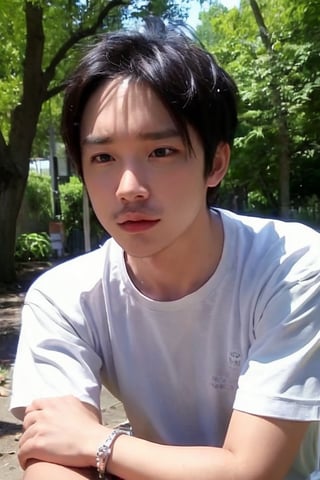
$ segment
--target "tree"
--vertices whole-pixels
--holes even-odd
[[[85,40],[103,29],[107,31],[119,26],[124,19],[143,15],[147,12],[167,15],[179,13],[178,7],[171,1],[159,0],[144,2],[136,2],[128,0],[87,0],[86,2],[78,0],[57,0],[50,2],[43,0],[23,0],[24,11],[21,12],[21,0],[0,0],[1,24],[0,69],[0,83],[1,91],[0,106],[3,113],[1,117],[0,141],[0,282],[12,282],[15,278],[14,255],[17,217],[25,190],[29,169],[29,161],[36,132],[40,113],[44,104],[63,89],[63,82],[65,74],[77,55],[75,47]]]
[[[290,154],[289,156],[290,143],[288,127],[287,112],[283,107],[283,103],[281,87],[278,80],[278,64],[277,51],[274,47],[270,33],[266,25],[259,6],[256,0],[250,0],[250,5],[257,24],[262,42],[268,54],[270,65],[270,87],[272,99],[272,103],[275,111],[275,119],[277,124],[280,174],[279,177],[280,204],[280,215],[284,217],[288,217],[290,208]]]
[[[242,197],[241,208],[256,206],[273,214],[288,217],[288,210],[308,203],[317,196],[319,202],[319,156],[319,89],[318,58],[320,35],[316,14],[320,7],[320,0],[301,0],[298,7],[289,0],[242,0],[239,9],[227,10],[215,3],[201,18],[202,22],[199,28],[200,37],[223,65],[235,77],[240,93],[240,122],[231,165],[222,193],[236,192],[237,198]]]

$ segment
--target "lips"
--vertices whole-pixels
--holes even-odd
[[[137,233],[145,231],[150,229],[156,225],[160,220],[141,219],[139,220],[127,220],[122,222],[118,224],[121,229],[127,232],[132,233]]]
[[[158,220],[158,219],[150,215],[145,214],[138,212],[126,212],[122,214],[121,214],[117,217],[117,221],[120,225],[126,222],[131,222],[150,221],[154,221]]]

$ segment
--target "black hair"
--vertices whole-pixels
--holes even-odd
[[[200,138],[204,151],[204,177],[208,176],[212,169],[212,163],[217,146],[221,141],[232,145],[237,124],[237,88],[231,77],[219,66],[214,57],[192,38],[180,27],[166,26],[162,20],[156,17],[150,17],[145,20],[145,28],[135,31],[120,31],[103,35],[84,57],[67,83],[62,114],[62,135],[68,155],[82,177],[80,134],[80,126],[84,109],[89,98],[102,83],[123,77],[134,81],[148,84],[158,96],[172,117],[183,139],[191,150],[192,148],[187,128],[188,125],[192,126]],[[217,187],[208,189],[207,202],[211,203],[215,199]]]

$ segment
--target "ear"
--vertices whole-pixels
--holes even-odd
[[[212,169],[210,173],[207,178],[207,187],[215,187],[220,184],[227,172],[229,166],[230,156],[230,147],[228,143],[222,142],[218,144],[213,160]]]

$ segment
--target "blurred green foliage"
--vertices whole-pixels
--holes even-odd
[[[25,199],[27,203],[28,212],[30,217],[37,219],[41,225],[48,225],[50,220],[52,217],[52,204],[51,183],[49,175],[40,175],[34,172],[30,172],[28,179],[27,187],[25,193]]]
[[[83,219],[83,188],[82,183],[77,176],[71,176],[69,182],[63,184],[59,186],[62,217],[63,222],[66,235],[69,235],[72,229],[78,228],[82,229]]]
[[[16,243],[15,260],[19,262],[38,261],[46,261],[51,257],[52,253],[51,244],[49,235],[45,231],[40,233],[34,233],[22,234],[18,236]]]

